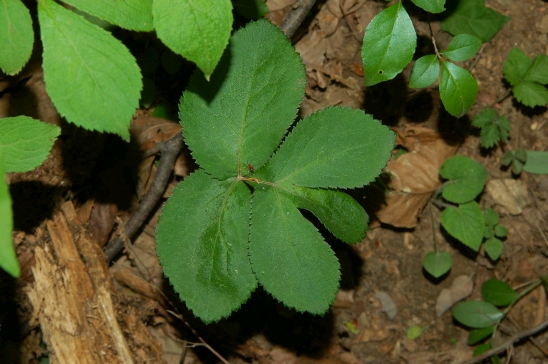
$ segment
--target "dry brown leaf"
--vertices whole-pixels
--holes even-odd
[[[289,6],[294,4],[297,0],[267,0],[266,3],[270,11],[275,11],[283,9]]]
[[[501,212],[506,213],[506,212],[512,215],[517,215],[522,213],[524,209],[530,202],[526,183],[520,180],[508,179],[496,179],[488,181],[486,188],[487,192],[500,207]]]
[[[140,147],[140,150],[145,151],[154,147],[154,144],[168,140],[175,136],[176,134],[181,132],[181,125],[169,120],[145,115],[141,115],[132,120],[130,130],[132,136]]]
[[[450,289],[443,289],[438,297],[435,308],[438,317],[440,317],[450,308],[455,304],[465,298],[471,295],[473,291],[473,281],[471,277],[465,275],[461,275],[454,280]]]
[[[301,38],[297,43],[295,47],[297,51],[300,55],[304,64],[307,65],[323,65],[325,59],[325,55],[327,48],[327,42],[326,38],[327,34],[321,31],[311,31]]]

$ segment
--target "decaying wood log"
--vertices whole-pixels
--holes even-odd
[[[33,270],[35,281],[33,289],[27,293],[34,308],[33,319],[39,321],[44,339],[50,352],[51,363],[106,363],[163,362],[161,344],[150,334],[145,325],[135,325],[135,318],[124,318],[123,310],[117,307],[118,300],[102,249],[94,242],[79,221],[71,202],[66,202],[61,205],[61,210],[47,223],[48,239],[35,249],[36,264]],[[135,344],[146,347],[146,354],[136,354]],[[124,337],[124,329],[129,327],[134,331]]]

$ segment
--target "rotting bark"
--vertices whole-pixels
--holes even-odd
[[[94,243],[88,232],[83,229],[71,202],[62,203],[61,210],[46,224],[50,239],[35,248],[36,266],[32,269],[35,280],[33,288],[27,293],[34,309],[32,320],[40,323],[44,340],[47,344],[52,362],[61,363],[74,363],[76,358],[79,363],[130,363],[147,361],[157,363],[163,362],[161,345],[153,338],[144,325],[131,325],[133,332],[126,337],[116,317],[120,317],[120,311],[116,306],[117,299],[113,283],[109,273],[104,254],[98,245]],[[137,353],[130,349],[135,338],[141,343],[146,342],[155,350],[148,350],[146,358],[136,357]]]

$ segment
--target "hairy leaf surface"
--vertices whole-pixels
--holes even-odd
[[[475,102],[478,91],[478,84],[474,77],[466,70],[450,62],[442,61],[442,68],[439,88],[442,101],[447,111],[452,115],[459,118],[463,116],[472,106]]]
[[[328,188],[334,187],[347,188],[359,187],[368,184],[376,178],[389,160],[395,139],[395,134],[370,115],[365,114],[360,110],[338,107],[329,107],[312,114],[297,124],[288,136],[280,148],[265,167],[267,175],[271,176],[273,182],[284,184],[289,183],[305,187]]]
[[[274,297],[286,305],[301,312],[305,311],[314,314],[323,314],[329,309],[329,305],[333,303],[340,279],[339,264],[332,250],[312,224],[303,217],[295,205],[282,192],[266,186],[263,186],[255,190],[252,207],[252,223],[250,239],[250,257],[254,271],[260,284]]]
[[[152,15],[152,0],[95,0],[91,1],[87,0],[65,0],[64,2],[73,6],[94,16],[126,29],[138,31],[152,31],[154,27]],[[175,7],[172,11],[178,11]]]
[[[463,203],[471,201],[479,195],[485,186],[488,174],[484,167],[477,162],[467,157],[460,155],[456,155],[446,160],[440,168],[440,175],[444,178],[449,180],[448,184],[444,187],[442,194],[443,198],[454,203]]]
[[[29,11],[20,0],[0,0],[0,67],[7,75],[13,75],[19,72],[29,59],[32,52],[34,37],[32,26],[32,22]]]
[[[446,208],[442,213],[440,219],[442,225],[447,231],[451,235],[475,251],[478,251],[482,241],[484,230],[484,223],[482,211],[479,206],[475,201],[472,201],[455,207],[451,206]]]
[[[363,60],[366,86],[372,86],[378,83],[392,79],[403,70],[403,69],[412,59],[416,46],[416,34],[411,20],[400,0],[397,3],[387,8],[375,16],[367,27],[364,37],[361,54]]]
[[[229,39],[233,24],[232,7],[230,0],[154,0],[153,7],[154,26],[158,36],[163,43],[176,53],[195,63],[202,71],[208,80],[224,52]]]
[[[123,44],[106,31],[50,0],[43,0],[38,3],[38,14],[44,51],[43,58],[44,77],[47,92],[60,114],[75,124],[89,130],[114,133],[129,141],[129,124],[137,107],[142,85],[140,71],[134,58]]]
[[[468,60],[473,57],[480,48],[482,43],[482,41],[478,38],[468,34],[459,34],[452,39],[447,49],[441,51],[440,53],[447,57],[449,59],[455,61],[464,61]]]
[[[0,144],[5,160],[5,169],[6,173],[17,172],[25,172],[30,171],[37,167],[47,158],[55,140],[60,132],[60,128],[54,125],[44,123],[26,116],[20,116],[16,117],[9,117],[0,119]]]
[[[0,267],[14,277],[19,277],[20,273],[20,268],[14,248],[12,238],[13,224],[12,203],[6,179],[4,164],[5,159],[0,149],[0,217]]]
[[[409,87],[414,88],[423,88],[428,86],[435,82],[439,75],[440,71],[440,67],[438,59],[436,55],[427,55],[418,59],[415,63],[412,70],[409,81]]]
[[[157,229],[157,252],[165,274],[190,309],[206,323],[219,320],[229,315],[248,299],[257,284],[251,268],[248,253],[249,220],[251,193],[244,184],[233,179],[219,182],[201,170],[185,178],[176,188],[163,210]]]
[[[216,71],[208,82],[200,71],[194,74],[181,100],[180,115],[184,137],[198,163],[216,178],[223,179],[240,174],[249,174],[247,166],[250,165],[256,170],[265,164],[294,120],[299,105],[304,94],[305,80],[305,71],[299,56],[286,38],[284,34],[267,20],[259,20],[236,32],[231,39],[230,44],[222,58]]]

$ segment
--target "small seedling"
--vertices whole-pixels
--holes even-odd
[[[513,173],[517,175],[521,173],[527,160],[527,152],[522,149],[515,150],[506,152],[501,161],[501,164],[506,167],[511,166]]]
[[[529,107],[544,106],[548,104],[548,91],[545,86],[548,84],[548,56],[539,53],[532,62],[526,53],[517,48],[513,48],[509,53],[503,67],[503,73],[505,78],[512,86],[512,92],[517,101]]]
[[[490,148],[500,142],[506,142],[508,139],[508,134],[511,129],[509,120],[503,115],[499,117],[495,109],[487,107],[476,115],[472,122],[472,126],[481,129],[481,147],[486,148]]]

